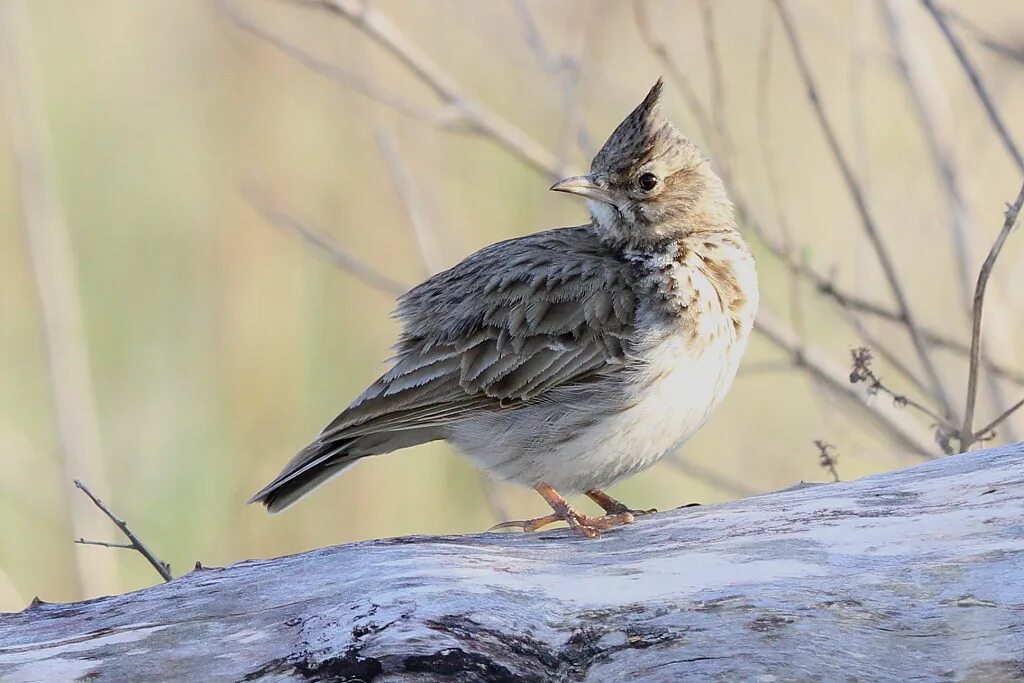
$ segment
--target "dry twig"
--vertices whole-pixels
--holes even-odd
[[[119,518],[97,497],[92,493],[88,487],[76,478],[73,484],[86,495],[122,532],[129,540],[129,544],[120,544],[89,540],[78,538],[75,543],[85,545],[94,545],[112,548],[132,549],[140,553],[154,568],[165,582],[173,580],[170,565],[156,557],[131,530],[125,521]]]
[[[965,49],[963,44],[954,34],[941,10],[937,7],[934,0],[920,0],[931,14],[943,35],[967,76],[997,135],[1010,156],[1017,164],[1017,169],[1024,173],[1024,158],[1014,139],[999,113],[995,108],[995,103],[981,79],[981,75]]]
[[[949,25],[943,13],[937,6],[934,0],[920,0],[937,23],[943,35],[960,63],[988,117],[1007,152],[1015,162],[1019,170],[1024,174],[1024,156],[1017,146],[997,109],[993,100],[982,80],[979,72],[967,54],[962,44]]]
[[[977,386],[981,347],[981,327],[984,301],[987,285],[996,261],[1008,237],[1017,224],[1024,199],[1024,183],[1021,188],[1014,202],[1007,208],[1003,225],[989,253],[980,270],[974,296],[971,350],[967,389],[967,394],[963,425],[960,431],[960,450],[967,450],[976,439],[972,427],[977,395]]]
[[[1006,410],[991,422],[973,434],[973,438],[977,441],[985,441],[989,440],[995,436],[995,428],[1024,406],[1024,398],[1022,398]]]
[[[330,259],[332,263],[378,291],[394,296],[399,296],[408,290],[407,286],[382,272],[328,237],[310,228],[288,215],[281,212],[272,206],[261,194],[251,187],[245,187],[242,193],[252,207],[272,225],[281,229],[298,235],[305,242],[315,247]]]
[[[818,450],[819,461],[819,465],[830,473],[835,483],[841,482],[837,469],[837,464],[838,454],[834,445],[819,439],[812,441]]]
[[[345,19],[394,56],[457,113],[462,122],[472,131],[498,144],[513,155],[554,180],[564,176],[557,157],[523,131],[509,123],[490,109],[469,97],[456,80],[402,33],[382,12],[376,10],[371,3],[360,0],[305,0],[305,4],[320,8]]]
[[[933,420],[940,431],[939,443],[942,444],[945,438],[942,434],[950,435],[956,433],[954,426],[934,411],[904,394],[897,393],[883,383],[872,369],[873,355],[870,349],[863,347],[858,347],[851,350],[852,369],[849,377],[851,384],[868,383],[868,395],[883,393],[891,397],[895,406],[900,407],[911,407],[916,409]],[[953,450],[944,448],[947,454],[952,454]]]
[[[931,357],[931,353],[911,308],[893,260],[881,236],[881,232],[869,209],[863,188],[855,176],[822,103],[817,85],[812,74],[787,5],[784,0],[774,0],[774,4],[781,19],[800,74],[805,86],[814,112],[856,208],[863,227],[873,247],[897,306],[902,323],[906,326],[922,366],[928,378],[932,393],[946,415],[955,415],[951,400]]]
[[[949,102],[942,82],[934,68],[925,46],[909,27],[908,4],[894,0],[884,0],[880,5],[899,70],[908,92],[942,190],[940,194],[946,201],[947,226],[953,245],[952,253],[956,263],[958,287],[962,305],[969,320],[972,314],[972,297],[975,278],[972,267],[975,249],[971,237],[974,232],[963,196],[955,151],[955,135]],[[1000,349],[998,355],[1006,355],[1007,345],[1004,340],[1005,335],[996,334],[995,343],[982,343],[981,358],[985,366],[988,389],[993,405],[1005,405],[1006,397],[991,364],[987,348]],[[1010,439],[1016,440],[1012,429],[1007,432]]]

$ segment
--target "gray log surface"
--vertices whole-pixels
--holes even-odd
[[[491,534],[451,537],[408,537],[338,546],[282,558],[196,571],[167,583],[128,594],[71,604],[42,604],[0,618],[0,681],[190,681],[490,681],[989,681],[1024,680],[1024,443],[941,459],[917,467],[846,483],[802,487],[725,504],[665,512],[588,541],[560,530],[529,535]]]

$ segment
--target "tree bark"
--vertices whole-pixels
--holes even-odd
[[[199,571],[138,592],[72,604],[37,604],[18,614],[0,615],[0,681],[262,681],[475,681],[479,682],[572,681],[1024,681],[1024,443],[957,456],[849,483],[805,486],[725,504],[663,512],[589,541],[560,530],[530,534],[398,538],[327,548],[293,556]]]

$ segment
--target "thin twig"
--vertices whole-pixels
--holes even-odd
[[[442,100],[456,111],[464,124],[473,131],[496,143],[516,157],[552,179],[560,179],[564,174],[556,156],[520,129],[514,126],[488,108],[469,97],[456,80],[402,33],[385,14],[375,9],[371,3],[360,0],[304,0],[305,4],[322,9],[345,19],[395,57]]]
[[[58,442],[61,485],[65,487],[68,523],[74,535],[92,535],[98,528],[86,503],[74,495],[69,482],[75,476],[86,476],[106,487],[107,473],[102,453],[102,442],[74,255],[64,210],[49,168],[49,137],[36,88],[31,42],[33,34],[25,3],[14,0],[0,3],[0,47],[6,54],[0,56],[5,65],[0,84],[0,104],[5,110],[14,160],[24,232],[42,326],[43,343]],[[77,584],[84,597],[118,592],[117,562],[110,557],[75,551],[74,556]]]
[[[936,400],[947,415],[955,415],[951,401],[933,361],[928,347],[905,293],[895,265],[872,214],[868,208],[866,196],[839,143],[838,138],[825,110],[787,5],[783,0],[773,0],[781,19],[814,112],[860,217],[862,225],[872,244],[898,309],[902,321],[909,333]]]
[[[715,128],[707,111],[697,96],[691,82],[684,71],[672,58],[665,43],[656,37],[649,21],[645,0],[634,0],[633,5],[635,22],[642,40],[652,54],[656,57],[679,91],[701,130],[702,136],[709,145],[716,145]]]
[[[1023,184],[1015,201],[1007,208],[1003,225],[980,270],[974,296],[972,335],[966,404],[963,425],[960,431],[960,445],[962,451],[966,451],[975,440],[972,427],[977,395],[977,385],[981,346],[981,328],[984,302],[987,285],[996,261],[1007,239],[1017,223],[1024,200],[1024,186]]]
[[[996,54],[1024,65],[1024,49],[1009,45],[999,40],[972,20],[951,7],[942,7],[939,11],[949,19],[958,24],[971,33],[978,43]]]
[[[835,484],[841,482],[837,469],[837,463],[838,455],[834,445],[819,439],[812,441],[818,450],[819,461],[819,465],[828,471],[832,477]]]
[[[110,548],[123,549],[133,549],[136,547],[130,544],[105,542],[101,541],[87,540],[82,538],[78,538],[73,542],[83,545],[90,545]]]
[[[1006,150],[1017,165],[1019,171],[1024,172],[1024,156],[1017,146],[997,109],[993,100],[983,82],[980,73],[971,60],[959,39],[951,29],[943,13],[937,6],[933,0],[920,0],[933,17],[968,78],[974,90],[977,97],[981,103]]]
[[[732,164],[733,150],[726,123],[724,77],[714,27],[714,15],[711,0],[699,0],[698,5],[699,13],[701,17],[703,40],[710,78],[710,97],[712,118],[720,147],[718,163],[729,181],[732,177]]]
[[[943,83],[937,73],[922,41],[910,30],[907,15],[909,4],[895,0],[884,0],[880,5],[901,76],[906,86],[942,189],[940,194],[946,201],[947,227],[954,246],[952,251],[957,270],[957,282],[962,306],[968,320],[972,315],[972,297],[975,277],[971,265],[974,261],[974,241],[970,238],[976,229],[971,223],[963,196],[955,152],[956,135],[953,126],[950,106]],[[992,369],[986,349],[990,347],[1006,351],[1005,334],[995,336],[996,346],[983,339],[981,355],[985,367],[988,390],[994,405],[1005,405],[1005,395],[996,374]],[[1016,440],[1013,428],[1006,430],[1010,441]]]
[[[984,440],[990,435],[994,436],[994,429],[1018,410],[1024,406],[1024,397],[1006,410],[991,422],[979,430],[974,435],[974,439],[979,441]]]
[[[900,407],[912,407],[933,420],[940,429],[942,438],[939,443],[945,443],[945,434],[955,434],[955,427],[944,418],[926,406],[904,394],[897,393],[882,382],[881,378],[876,375],[871,366],[873,359],[872,352],[866,347],[858,347],[851,350],[852,369],[849,377],[851,384],[868,383],[867,391],[870,396],[881,392],[891,397],[895,406]],[[953,453],[948,449],[947,454]]]
[[[460,115],[450,107],[431,110],[420,106],[379,86],[373,81],[321,59],[270,31],[239,11],[230,3],[223,0],[213,0],[213,6],[225,16],[232,24],[275,48],[317,74],[411,118],[448,130],[456,131],[460,122]]]
[[[772,25],[770,14],[766,11],[763,17],[762,35],[758,61],[757,112],[758,138],[761,159],[767,178],[776,221],[781,237],[778,254],[785,264],[789,274],[789,314],[794,329],[801,335],[805,335],[803,312],[801,304],[801,281],[790,224],[786,216],[782,211],[781,188],[779,181],[770,123],[772,119],[769,110],[772,67]],[[777,245],[770,245],[770,249]]]
[[[278,228],[296,234],[309,244],[315,247],[330,259],[332,263],[378,291],[397,297],[409,290],[406,285],[390,277],[346,249],[326,236],[306,226],[290,216],[279,211],[273,207],[254,188],[246,187],[243,191],[243,195],[252,207],[268,222]]]
[[[96,541],[89,541],[79,538],[76,543],[92,545],[104,545],[108,547],[112,547],[133,549],[140,553],[154,568],[158,572],[165,582],[171,581],[172,577],[170,565],[156,557],[140,539],[131,531],[126,522],[119,518],[96,496],[92,493],[88,487],[76,478],[73,484],[86,495],[122,532],[128,538],[130,545],[109,544]]]
[[[417,188],[398,150],[394,136],[384,130],[378,130],[377,140],[381,153],[403,205],[415,238],[421,262],[426,275],[430,275],[442,270],[444,261],[437,233],[428,218]]]

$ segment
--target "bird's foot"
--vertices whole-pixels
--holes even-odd
[[[589,538],[594,538],[600,535],[601,531],[634,522],[634,514],[629,511],[597,517],[591,517],[578,512],[570,507],[563,509],[546,516],[528,520],[509,521],[494,526],[489,531],[511,528],[518,528],[526,532],[536,531],[548,525],[559,522],[565,522],[571,530],[580,535]]]
[[[628,513],[635,517],[657,513],[657,509],[639,510],[630,508],[623,503],[613,498],[602,491],[594,489],[586,492],[587,496],[601,507],[609,516],[620,515]]]
[[[519,528],[526,532],[533,532],[555,522],[564,522],[576,533],[588,538],[595,538],[604,530],[634,522],[635,516],[653,513],[655,510],[643,511],[629,510],[625,505],[596,490],[589,491],[585,493],[608,513],[601,517],[591,517],[578,512],[569,506],[565,499],[550,486],[542,483],[534,487],[553,509],[553,513],[546,516],[533,519],[505,522],[492,527],[490,531],[508,528]]]

